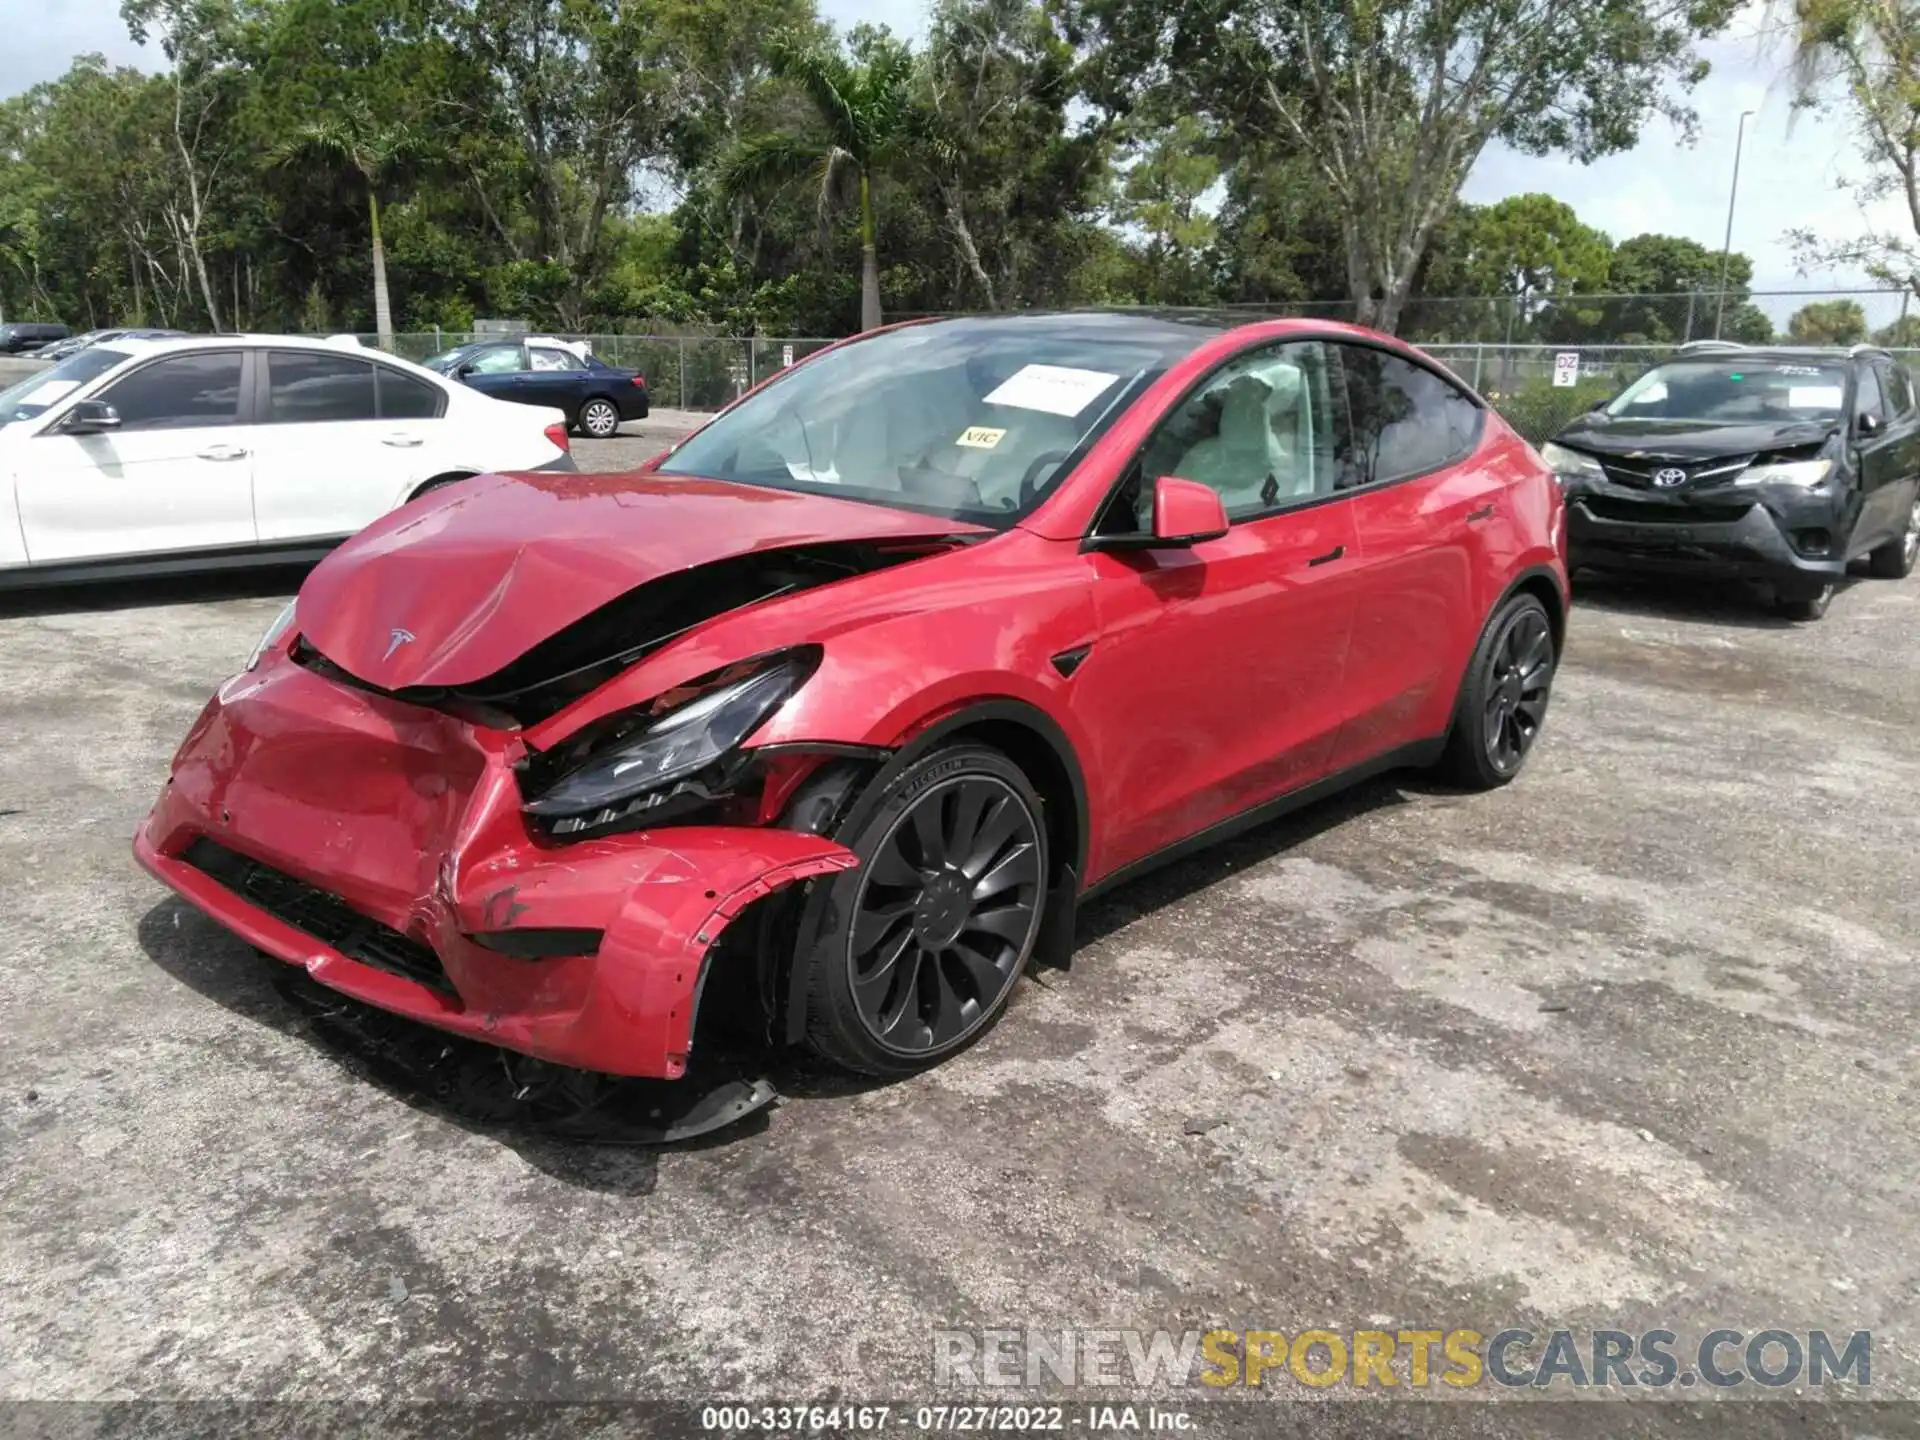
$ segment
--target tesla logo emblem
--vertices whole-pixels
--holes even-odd
[[[411,632],[402,628],[395,628],[390,631],[390,641],[382,660],[390,658],[399,648],[415,640],[416,636]]]
[[[1687,476],[1685,469],[1670,467],[1655,471],[1651,478],[1654,486],[1662,488],[1672,488],[1685,483]]]

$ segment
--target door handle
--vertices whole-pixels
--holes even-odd
[[[1495,506],[1490,503],[1480,508],[1467,513],[1466,520],[1471,523],[1481,521],[1491,518],[1495,512]]]
[[[1343,557],[1345,552],[1345,545],[1339,545],[1332,550],[1322,555],[1311,558],[1307,563],[1309,567],[1316,567],[1336,561]]]
[[[206,460],[221,462],[242,459],[250,453],[246,448],[228,444],[221,444],[212,446],[199,452],[198,457]]]
[[[384,437],[382,443],[388,446],[398,448],[417,448],[423,444],[423,440],[417,436],[400,434]]]

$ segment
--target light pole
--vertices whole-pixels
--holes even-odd
[[[1721,336],[1734,214],[1737,197],[1741,157],[1743,146],[1745,121],[1757,112],[1747,110],[1740,113],[1732,180],[1730,190],[1718,296],[1717,300],[1714,336],[1717,341]]]

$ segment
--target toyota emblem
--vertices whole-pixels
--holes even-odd
[[[1651,477],[1653,485],[1660,488],[1673,488],[1685,483],[1687,476],[1686,470],[1675,467],[1667,467],[1655,471]]]

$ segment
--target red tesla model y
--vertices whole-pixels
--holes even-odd
[[[1229,327],[1196,315],[1076,314],[967,318],[881,330],[822,352],[758,389],[638,473],[487,475],[424,495],[334,551],[187,734],[135,850],[154,875],[252,944],[369,1004],[546,1061],[626,1076],[681,1077],[702,1024],[703,985],[719,954],[742,966],[767,1033],[866,1074],[902,1073],[952,1055],[991,1023],[1035,948],[1070,947],[1075,904],[1147,866],[1377,771],[1427,765],[1475,789],[1514,779],[1541,731],[1568,607],[1561,494],[1539,457],[1459,381],[1407,346],[1362,329],[1293,320]]]

